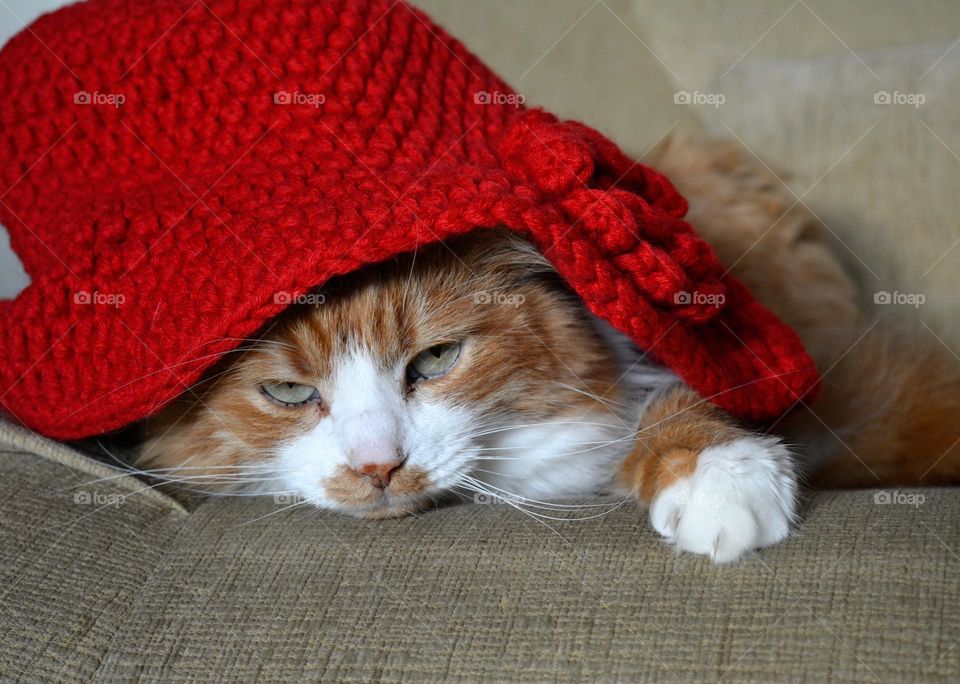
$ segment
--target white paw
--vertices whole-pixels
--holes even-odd
[[[649,513],[652,526],[670,542],[681,550],[710,556],[716,563],[733,562],[746,552],[782,541],[788,534],[795,513],[796,495],[796,481],[789,452],[775,437],[749,437],[706,449],[700,453],[694,473],[665,488],[653,500]]]

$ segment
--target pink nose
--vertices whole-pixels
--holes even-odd
[[[369,478],[371,484],[378,489],[385,489],[389,484],[393,475],[402,465],[403,463],[391,462],[389,463],[370,463],[353,469],[356,473],[361,474]]]

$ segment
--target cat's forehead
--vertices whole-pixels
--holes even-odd
[[[423,270],[409,278],[390,273],[324,291],[313,306],[300,310],[277,330],[276,337],[285,344],[280,349],[287,362],[309,375],[329,375],[342,359],[362,354],[378,361],[385,368],[405,360],[423,346],[445,341],[474,329],[482,322],[483,312],[477,309],[471,287],[476,283],[460,269],[452,269],[446,274]]]
[[[439,343],[461,341],[474,334],[495,337],[522,324],[518,321],[537,307],[521,307],[516,303],[538,295],[527,288],[525,274],[541,268],[539,255],[509,234],[488,233],[478,236],[469,236],[451,244],[433,245],[330,282],[312,296],[310,305],[291,310],[266,337],[279,342],[270,352],[270,363],[280,363],[304,376],[329,377],[343,359],[359,355],[369,357],[385,371],[409,362],[412,356],[426,348]]]

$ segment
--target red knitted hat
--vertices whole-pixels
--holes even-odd
[[[210,365],[307,291],[340,274],[478,227],[506,226],[527,237],[547,256],[591,310],[624,332],[696,390],[733,414],[758,420],[778,415],[815,389],[819,376],[796,336],[725,272],[710,248],[683,219],[687,204],[663,176],[626,158],[614,144],[589,127],[521,106],[513,92],[481,62],[418,10],[391,0],[93,0],[44,16],[9,42],[0,55],[0,217],[33,282],[16,299],[0,302],[0,405],[27,426],[55,438],[77,438],[114,429],[150,414],[193,384]]]

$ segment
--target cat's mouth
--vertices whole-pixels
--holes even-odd
[[[405,517],[421,510],[428,499],[421,495],[394,496],[386,493],[380,495],[378,500],[371,501],[363,505],[345,504],[339,501],[335,501],[339,510],[353,517],[364,519],[382,520]]]
[[[340,507],[349,513],[358,517],[380,519],[406,516],[415,512],[423,500],[423,494],[430,488],[431,480],[425,471],[415,466],[406,466],[400,469],[392,476],[387,486],[376,486],[369,478],[342,465],[334,475],[324,479],[321,484],[327,496]]]

